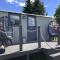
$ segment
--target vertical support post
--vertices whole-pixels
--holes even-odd
[[[28,53],[26,56],[26,60],[30,60],[29,55]]]
[[[37,29],[37,38],[38,44],[38,48],[41,48],[41,44],[40,37],[40,26],[38,26]]]
[[[20,27],[19,31],[20,29],[19,35],[20,40],[19,38],[20,41],[20,51],[22,51],[23,47],[22,49],[23,44],[22,37],[22,26],[20,26]]]
[[[21,16],[20,14],[19,25],[19,42],[20,40],[19,47],[20,51],[24,50],[23,49],[23,45],[22,36],[22,27],[21,20]]]

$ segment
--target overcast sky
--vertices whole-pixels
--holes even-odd
[[[0,11],[10,11],[19,12],[17,13],[22,12],[24,5],[25,7],[25,1],[27,0],[0,0]],[[40,0],[45,3],[44,4],[45,8],[48,13],[49,16],[53,16],[57,7],[60,3],[60,0]],[[30,0],[33,2],[34,2],[34,0]]]

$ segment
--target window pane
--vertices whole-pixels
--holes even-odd
[[[10,15],[11,26],[12,25],[18,26],[19,24],[19,16],[15,15]]]
[[[33,17],[28,17],[28,26],[35,26],[35,18]]]

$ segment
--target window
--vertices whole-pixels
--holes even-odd
[[[10,15],[10,21],[11,25],[18,26],[19,24],[19,16],[17,15]]]
[[[35,22],[35,17],[33,17],[29,16],[28,19],[28,26],[35,26],[36,25]]]

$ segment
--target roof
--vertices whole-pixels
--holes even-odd
[[[1,12],[12,13],[20,14],[27,15],[37,16],[44,17],[50,18],[54,18],[54,16],[50,16],[42,15],[31,14],[25,13],[20,13],[12,11],[0,11]]]

